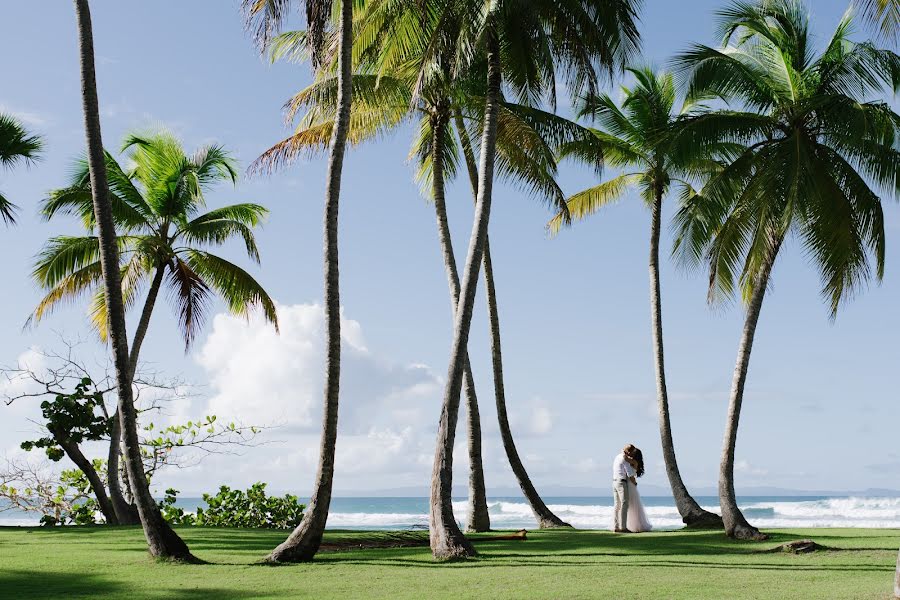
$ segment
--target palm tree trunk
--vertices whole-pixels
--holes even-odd
[[[478,278],[489,221],[495,158],[498,109],[500,100],[501,72],[499,42],[495,31],[489,30],[487,34],[488,54],[487,88],[479,176],[479,189],[472,232],[460,290],[460,302],[455,316],[454,339],[451,349],[447,380],[442,404],[432,476],[430,506],[430,544],[434,558],[441,559],[461,558],[476,555],[474,548],[461,532],[453,514],[451,490],[452,486],[452,458],[468,339],[473,311]]]
[[[754,337],[769,279],[782,239],[778,238],[774,241],[755,283],[747,310],[746,318],[739,347],[737,360],[732,385],[718,484],[721,510],[726,534],[730,537],[741,539],[764,540],[767,536],[748,523],[737,505],[734,483],[734,460],[737,434],[745,384]]]
[[[136,371],[142,345],[148,330],[150,321],[166,270],[165,264],[157,266],[154,276],[145,301],[132,344],[129,359],[129,380],[133,382],[134,376]]]
[[[108,188],[100,124],[96,83],[91,19],[88,0],[74,0],[78,25],[83,104],[92,196],[100,246],[100,257],[109,322],[110,342],[112,346],[118,393],[118,404],[123,432],[126,466],[150,553],[155,557],[178,559],[193,559],[187,546],[164,520],[151,494],[143,469],[137,433],[137,421],[129,375],[130,371],[124,305],[121,290],[118,252]]]
[[[486,239],[483,261],[491,337],[492,357],[496,403],[500,432],[506,455],[524,496],[529,503],[540,529],[567,527],[572,527],[553,513],[545,504],[532,483],[518,454],[511,431],[506,407],[500,336],[499,315],[488,239]]]
[[[120,470],[120,461],[122,450],[122,427],[117,408],[111,419],[110,438],[107,459],[107,466],[109,495],[119,525],[135,525],[140,524],[140,518],[136,506],[128,502],[124,495]]]
[[[900,599],[900,552],[898,552],[897,569],[896,567],[894,586],[894,592],[895,598]]]
[[[120,525],[119,519],[112,503],[107,495],[103,482],[91,461],[86,458],[77,444],[66,438],[54,435],[54,437],[69,458],[84,474],[88,480],[107,525]]]
[[[119,463],[121,452],[121,423],[117,409],[112,418],[107,466],[108,470],[108,483],[111,500],[121,525],[134,525],[140,522],[135,506],[126,501],[123,494],[119,474]],[[165,271],[165,266],[158,266],[148,292],[129,355],[129,380],[133,386],[133,381],[137,366],[141,347],[149,327],[150,320],[161,286]]]
[[[312,560],[320,546],[328,516],[332,490],[338,417],[341,337],[338,256],[338,214],[342,168],[349,126],[352,95],[351,51],[352,47],[352,0],[341,0],[339,73],[338,92],[339,109],[336,118],[329,159],[324,221],[325,316],[327,332],[326,379],[324,393],[324,415],[318,471],[310,501],[301,523],[284,542],[274,549],[267,559],[270,562],[296,562]]]
[[[649,265],[651,288],[650,298],[655,370],[658,399],[659,427],[662,450],[666,471],[677,508],[686,526],[690,528],[720,528],[724,525],[720,516],[705,510],[693,499],[682,480],[677,463],[671,428],[664,361],[664,353],[659,262],[659,247],[663,193],[661,188],[657,188],[652,209],[651,230],[651,243]]]
[[[463,389],[466,399],[468,422],[467,430],[470,467],[469,474],[469,507],[466,530],[470,532],[490,531],[490,520],[487,503],[482,462],[480,417],[474,381],[467,351],[464,360],[464,374]],[[440,107],[432,120],[432,193],[438,227],[439,238],[450,290],[452,315],[456,314],[459,297],[459,280],[446,211],[443,163],[444,159],[444,137],[448,123],[446,110]]]
[[[485,285],[491,335],[492,361],[496,405],[501,436],[508,461],[520,487],[533,512],[539,528],[572,527],[551,511],[543,501],[533,484],[518,454],[509,423],[506,407],[498,307],[492,265],[488,234],[486,234],[483,259]],[[477,198],[478,172],[470,141],[460,114],[456,113],[455,120],[474,193]]]

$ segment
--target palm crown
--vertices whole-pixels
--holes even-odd
[[[38,156],[43,146],[41,139],[37,136],[28,133],[18,120],[8,115],[0,113],[0,167],[11,168],[22,162],[28,163],[34,161]],[[0,192],[0,219],[9,224],[14,223],[16,206]]]
[[[353,80],[353,101],[348,141],[354,145],[383,136],[398,126],[419,117],[410,152],[410,158],[416,158],[419,166],[417,176],[424,191],[431,188],[434,134],[437,119],[442,119],[444,173],[451,178],[457,171],[460,149],[453,127],[466,129],[462,134],[475,139],[483,118],[484,92],[480,72],[461,81],[442,80],[440,89],[434,81],[418,98],[413,96],[414,80],[408,75],[363,73],[355,74]],[[497,162],[499,174],[527,191],[557,207],[564,207],[564,197],[555,180],[556,170],[554,146],[583,135],[583,128],[552,113],[514,103],[503,102],[498,119]],[[272,171],[304,154],[324,151],[331,138],[337,105],[337,79],[326,71],[321,71],[316,81],[292,97],[285,105],[287,121],[298,121],[294,134],[270,148],[251,165],[251,170]],[[288,47],[283,41],[295,38],[295,32],[287,32],[273,41],[274,57],[281,57]]]
[[[370,60],[377,74],[406,72],[416,76],[415,94],[428,87],[429,80],[464,74],[485,58],[484,45],[488,37],[495,36],[498,42],[504,82],[520,103],[535,105],[543,99],[555,108],[558,75],[563,77],[570,90],[596,92],[598,85],[598,70],[610,74],[637,52],[639,39],[635,0],[509,0],[487,3],[479,0],[370,0],[354,36],[356,57]]]
[[[600,128],[588,128],[589,135],[562,144],[559,149],[560,158],[570,157],[600,169],[606,166],[622,169],[622,173],[595,186],[572,195],[566,203],[572,220],[581,220],[621,198],[629,186],[638,186],[643,200],[649,205],[664,198],[673,182],[680,183],[685,196],[693,193],[692,181],[710,169],[718,168],[720,161],[735,153],[735,145],[726,143],[712,144],[677,155],[669,150],[682,119],[673,110],[677,96],[673,76],[665,72],[655,72],[649,67],[626,69],[636,78],[633,87],[622,87],[623,100],[620,107],[609,94],[587,96],[582,102],[578,112],[579,117],[589,117],[599,122]],[[548,223],[548,230],[555,236],[565,224],[565,214],[561,212]]]
[[[771,264],[788,232],[796,234],[821,273],[822,289],[834,316],[841,301],[871,276],[873,260],[878,279],[884,272],[885,239],[881,201],[876,189],[895,196],[900,188],[900,153],[896,148],[900,118],[887,103],[877,98],[887,87],[895,92],[900,84],[900,59],[895,53],[849,39],[851,12],[846,14],[822,52],[815,54],[803,5],[794,0],[782,0],[758,3],[737,2],[720,12],[723,48],[696,45],[676,59],[686,79],[688,103],[719,99],[740,105],[746,110],[717,110],[688,119],[672,151],[678,154],[724,142],[740,143],[746,147],[727,167],[710,177],[701,194],[684,203],[677,216],[676,254],[691,264],[708,259],[710,271],[710,296],[732,292],[737,277],[748,299],[765,264]]]
[[[210,246],[218,246],[236,237],[241,239],[251,260],[260,262],[253,230],[269,212],[264,207],[246,202],[205,211],[205,191],[220,181],[236,181],[235,163],[221,146],[207,145],[188,157],[178,140],[166,132],[147,136],[128,135],[122,149],[129,152],[130,168],[126,170],[107,152],[106,157],[110,194],[120,253],[123,295],[127,307],[133,306],[142,288],[153,278],[152,286],[167,286],[187,348],[198,333],[213,293],[222,298],[234,314],[246,314],[252,307],[260,307],[267,320],[277,325],[274,303],[259,283],[242,268],[206,250]],[[31,317],[38,321],[60,302],[92,292],[91,319],[101,337],[106,338],[107,320],[101,278],[97,236],[58,236],[49,240],[37,259],[32,277],[47,291]],[[80,161],[68,187],[52,191],[42,205],[42,214],[48,220],[60,213],[79,216],[86,230],[93,231],[95,225],[87,163]]]

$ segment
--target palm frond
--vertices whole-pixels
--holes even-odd
[[[868,21],[884,39],[894,41],[900,33],[900,0],[855,0],[854,5],[859,7],[860,12],[864,19]]]
[[[252,309],[257,308],[261,310],[266,320],[273,324],[277,331],[278,323],[275,303],[256,280],[240,267],[224,259],[209,253],[197,250],[188,250],[184,252],[186,266],[208,287],[203,288],[215,290],[224,300],[233,314],[247,316]]]
[[[0,191],[0,217],[6,224],[10,225],[15,223],[15,214],[18,208],[15,204],[10,201]]]
[[[10,115],[0,113],[0,167],[11,168],[20,163],[29,163],[37,160],[44,146],[42,139],[36,135],[28,133],[20,121]]]
[[[243,203],[215,209],[197,217],[176,232],[174,238],[181,238],[188,243],[210,244],[219,245],[233,237],[238,236],[243,239],[247,252],[251,259],[258,263],[260,258],[254,235],[253,228],[259,226],[269,213],[268,209],[260,205],[248,203]]]
[[[170,301],[176,312],[176,318],[185,343],[185,352],[189,349],[206,319],[206,314],[212,299],[212,295],[209,286],[197,272],[191,267],[189,263],[176,257],[169,266],[166,282]]]
[[[102,276],[100,262],[96,261],[74,270],[61,278],[54,284],[40,301],[26,322],[25,328],[37,323],[52,312],[55,307],[64,302],[74,302],[82,295],[100,287]]]
[[[635,184],[640,177],[633,173],[621,175],[591,188],[582,191],[570,197],[567,202],[569,214],[574,221],[582,220],[598,211],[602,208],[616,202],[622,197],[629,186]],[[566,223],[563,213],[558,213],[547,225],[550,236],[556,235]]]

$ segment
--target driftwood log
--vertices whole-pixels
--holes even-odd
[[[770,552],[782,552],[796,554],[804,554],[826,549],[827,548],[817,543],[811,539],[803,539],[784,543],[770,550]]]
[[[485,541],[517,540],[526,540],[527,530],[523,529],[513,533],[490,536],[481,536],[469,539],[474,543]]]

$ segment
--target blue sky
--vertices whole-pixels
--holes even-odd
[[[627,441],[643,447],[648,460],[647,484],[665,485],[658,443],[650,343],[647,268],[649,214],[634,196],[549,241],[545,233],[548,210],[502,183],[496,187],[491,232],[503,334],[507,398],[522,455],[539,485],[606,487],[611,456]],[[337,490],[365,490],[427,485],[442,384],[451,340],[449,303],[432,208],[421,196],[406,158],[412,132],[406,127],[383,141],[351,151],[346,160],[340,218],[342,301],[348,332]],[[900,410],[894,375],[898,358],[900,278],[900,209],[886,201],[888,245],[886,281],[863,292],[831,322],[819,294],[819,280],[796,243],[786,245],[763,311],[752,360],[737,451],[739,487],[770,485],[800,489],[900,488],[900,453],[895,442]],[[218,188],[207,197],[211,206],[240,201],[263,202],[273,213],[259,236],[263,267],[250,266],[235,246],[224,253],[249,268],[280,304],[285,327],[279,340],[264,325],[215,316],[190,352],[184,353],[169,307],[159,304],[142,356],[157,368],[202,385],[203,397],[171,410],[174,417],[211,411],[259,425],[278,425],[267,445],[158,478],[187,492],[206,491],[222,483],[245,485],[264,478],[272,487],[305,493],[313,478],[321,397],[321,225],[325,162],[303,161],[277,175]],[[237,2],[148,2],[96,0],[92,3],[103,135],[107,148],[116,149],[126,131],[163,126],[179,135],[189,149],[215,140],[230,149],[244,166],[287,133],[279,107],[310,80],[308,65],[270,65],[258,56],[241,26]],[[32,259],[48,236],[77,230],[73,221],[40,222],[35,216],[37,201],[50,189],[62,185],[83,143],[74,15],[68,3],[10,3],[0,24],[0,52],[5,58],[0,105],[47,139],[45,160],[27,170],[0,173],[0,187],[23,208],[18,228],[0,231],[5,287],[0,303],[0,364],[14,364],[30,347],[54,348],[57,333],[89,338],[83,302],[60,310],[33,330],[21,330],[40,293],[28,278]],[[677,451],[685,480],[692,486],[714,485],[742,313],[739,305],[707,307],[703,274],[683,272],[665,259],[662,272],[668,376]],[[714,44],[714,0],[646,1],[641,22],[645,60],[660,66],[692,40]],[[480,291],[469,349],[483,411],[488,489],[513,485],[496,429],[486,320]],[[0,455],[10,455],[33,426],[35,406],[0,407]],[[447,191],[458,260],[463,259],[471,225],[471,199],[463,180]],[[813,31],[824,38],[847,7],[844,1],[815,1],[812,11]],[[559,184],[572,193],[597,181],[590,169],[564,164]],[[457,479],[464,482],[465,452],[459,452]],[[668,230],[662,247],[672,247]]]

